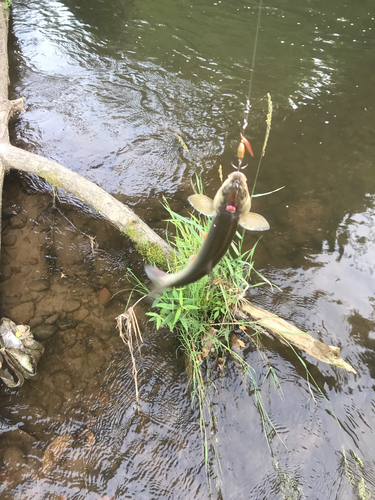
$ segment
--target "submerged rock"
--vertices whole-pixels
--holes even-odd
[[[77,310],[81,307],[81,305],[80,301],[72,299],[70,299],[65,302],[62,307],[64,312],[68,312],[67,313],[76,311]]]
[[[98,293],[98,297],[100,304],[104,307],[106,307],[109,303],[111,299],[111,294],[108,290],[107,288],[102,288]]]
[[[28,301],[30,302],[25,302],[21,304],[18,304],[11,309],[10,314],[11,317],[15,318],[16,321],[21,324],[28,324],[35,314],[35,306],[34,302]]]
[[[41,279],[36,279],[31,281],[28,286],[30,290],[38,292],[44,291],[50,289],[50,284],[48,280],[43,278]]]
[[[46,475],[52,472],[55,468],[67,455],[72,447],[74,442],[74,437],[70,434],[64,434],[66,435],[58,436],[54,439],[47,448],[44,454],[42,461],[42,473]]]
[[[5,465],[8,470],[16,470],[22,467],[26,462],[26,458],[22,449],[16,446],[12,446],[5,449],[3,456],[3,461]]]
[[[35,336],[37,340],[44,340],[50,337],[55,333],[56,329],[54,325],[50,324],[45,324],[43,325],[38,325],[33,331]]]

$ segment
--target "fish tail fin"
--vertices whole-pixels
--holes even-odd
[[[152,293],[154,295],[162,292],[165,287],[164,280],[167,275],[165,272],[151,265],[147,264],[145,266],[145,270],[147,275],[152,282],[154,286]]]

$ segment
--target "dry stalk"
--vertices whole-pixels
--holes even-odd
[[[143,343],[143,340],[136,315],[134,311],[135,306],[145,297],[142,297],[132,306],[128,308],[125,312],[121,314],[116,318],[120,336],[124,343],[128,346],[132,362],[133,368],[133,375],[135,386],[136,398],[137,406],[139,403],[138,378],[138,373],[135,359],[134,355],[133,338],[132,332],[134,331],[135,337],[137,343],[139,354],[141,354],[140,349],[140,343]],[[138,409],[139,412],[139,406]]]
[[[90,242],[92,253],[93,258],[95,255],[95,251],[98,247],[98,245],[96,241],[96,236],[94,237],[87,235],[90,240]]]

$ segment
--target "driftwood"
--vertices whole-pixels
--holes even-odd
[[[353,367],[341,358],[340,351],[338,347],[327,345],[322,342],[317,340],[309,334],[302,331],[276,315],[257,306],[249,302],[242,302],[241,307],[236,312],[237,319],[244,319],[256,322],[256,327],[260,332],[274,340],[280,341],[283,345],[288,345],[303,351],[320,361],[331,364],[355,374],[357,373]]]
[[[133,241],[145,260],[151,259],[156,263],[162,264],[174,253],[170,246],[150,228],[130,209],[117,200],[104,190],[80,175],[50,160],[12,146],[9,141],[8,122],[12,115],[23,110],[23,98],[12,101],[8,101],[8,86],[9,78],[7,48],[7,37],[9,10],[4,8],[4,0],[0,0],[0,194],[2,190],[4,174],[11,168],[38,175],[43,178],[55,188],[61,188],[74,195],[103,216]],[[354,369],[340,357],[340,350],[335,347],[325,345],[272,313],[263,310],[251,304],[244,303],[239,315],[244,316],[260,325],[267,334],[284,343],[288,343],[318,359],[355,373]]]

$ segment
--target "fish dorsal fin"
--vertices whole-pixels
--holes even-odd
[[[197,210],[201,213],[208,216],[212,216],[216,214],[213,204],[213,200],[208,197],[208,196],[201,194],[195,194],[188,197],[188,199],[189,203]]]
[[[264,231],[270,228],[269,224],[266,219],[262,216],[256,213],[249,212],[241,216],[239,220],[239,224],[244,228],[248,230],[257,231]]]

